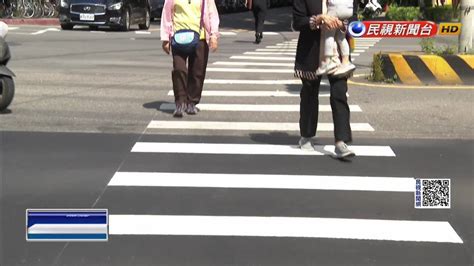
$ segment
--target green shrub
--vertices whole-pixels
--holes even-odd
[[[421,49],[424,53],[429,54],[433,54],[433,53],[435,49],[435,43],[434,39],[430,38],[423,38],[420,42]]]
[[[449,22],[454,20],[455,19],[459,18],[459,14],[458,10],[453,8],[454,7],[450,5],[446,5],[444,6],[427,7],[424,12],[424,17],[428,20],[436,22]]]
[[[386,79],[383,72],[383,65],[382,54],[380,53],[376,53],[378,54],[374,54],[371,68],[371,73],[369,79],[372,81],[381,82],[386,80]]]
[[[390,6],[386,15],[386,16],[388,20],[397,21],[413,21],[418,20],[421,16],[420,10],[419,7],[399,7],[395,5],[390,5]]]
[[[420,43],[422,51],[427,54],[440,55],[452,55],[457,53],[457,47],[454,45],[442,45],[436,46],[434,39],[430,38],[424,38],[426,39],[422,39]]]

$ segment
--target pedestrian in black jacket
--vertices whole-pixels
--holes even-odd
[[[300,109],[300,133],[301,137],[299,143],[301,149],[308,150],[314,150],[311,138],[315,136],[318,122],[319,102],[318,98],[321,76],[315,75],[320,63],[321,45],[321,34],[320,27],[327,27],[330,29],[342,28],[343,24],[339,19],[323,14],[323,0],[293,0],[293,28],[300,32],[295,61],[295,76],[301,78],[302,82]],[[335,145],[335,153],[338,158],[349,158],[355,155],[346,144],[352,141],[352,136],[350,124],[350,112],[346,94],[348,89],[347,84],[347,77],[339,77],[328,75],[331,88],[330,103],[331,104],[334,127]]]
[[[246,5],[248,9],[252,10],[255,21],[255,43],[258,44],[260,43],[263,37],[263,28],[266,15],[267,11],[267,0],[247,0]]]

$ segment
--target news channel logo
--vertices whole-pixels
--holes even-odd
[[[366,31],[366,27],[364,23],[360,21],[354,21],[350,23],[348,27],[349,34],[354,37],[360,37],[364,35]]]

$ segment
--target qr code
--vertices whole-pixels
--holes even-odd
[[[415,208],[427,208],[442,209],[447,208],[448,210],[451,206],[451,183],[450,179],[416,179],[415,202]]]

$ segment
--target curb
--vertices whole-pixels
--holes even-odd
[[[0,21],[2,21],[8,25],[33,25],[52,26],[58,26],[60,25],[59,20],[58,18],[49,18],[45,19],[41,18],[42,19],[0,19]]]
[[[474,55],[447,55],[443,56],[431,55],[410,55],[395,53],[381,53],[381,59],[383,63],[382,70],[386,78],[397,76],[399,82],[409,85],[439,84],[442,85],[474,85]]]

